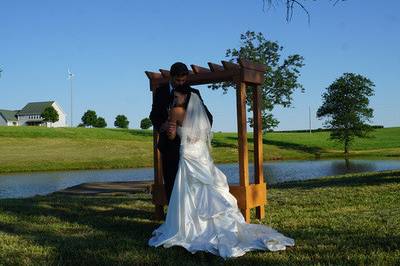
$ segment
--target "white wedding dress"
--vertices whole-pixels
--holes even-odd
[[[211,128],[202,103],[197,94],[191,93],[191,95],[183,124],[177,131],[181,138],[180,161],[169,205],[165,223],[155,230],[152,237],[149,241],[149,245],[157,247],[161,245],[167,248],[173,246],[182,246],[190,252],[206,251],[225,258],[242,256],[249,250],[268,250],[272,251],[285,250],[286,246],[294,246],[294,240],[285,236],[271,228],[260,224],[247,224],[237,205],[235,197],[230,194],[226,176],[215,166],[209,152]]]

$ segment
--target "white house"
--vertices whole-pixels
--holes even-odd
[[[0,109],[0,126],[17,126],[18,124],[18,120],[16,115],[18,111],[4,110]]]
[[[0,110],[0,125],[11,126],[35,126],[58,127],[66,127],[66,115],[59,105],[54,101],[49,101],[47,102],[33,102],[29,103],[19,111]],[[59,120],[54,123],[48,122],[44,122],[41,115],[46,108],[52,106],[57,112],[59,116]]]

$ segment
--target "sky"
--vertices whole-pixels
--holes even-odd
[[[292,54],[303,55],[305,65],[301,70],[300,83],[305,87],[305,92],[296,91],[293,95],[293,105],[289,108],[276,107],[273,113],[280,122],[277,130],[308,129],[310,111],[312,128],[322,127],[323,120],[318,120],[314,114],[322,102],[321,96],[329,85],[347,71],[363,75],[375,83],[375,95],[370,98],[370,105],[374,110],[373,124],[389,127],[400,126],[400,109],[398,105],[400,98],[400,1],[392,0],[379,1],[349,0],[333,5],[335,1],[323,0],[306,2],[311,22],[302,10],[296,8],[291,22],[286,22],[284,5],[280,4],[264,9],[262,0],[181,1],[79,0],[62,1],[56,0],[0,0],[0,67],[3,71],[0,80],[0,109],[19,110],[28,102],[56,100],[70,116],[70,84],[68,78],[68,67],[74,75],[73,85],[73,125],[78,125],[84,112],[90,109],[106,119],[109,127],[113,127],[115,116],[125,114],[130,122],[129,128],[139,128],[140,120],[148,116],[151,109],[151,94],[148,80],[143,71],[156,71],[161,68],[167,69],[176,61],[205,66],[210,62],[218,63],[225,59],[226,49],[240,47],[240,34],[249,30],[263,33],[268,40],[276,41],[283,47],[282,58]],[[234,89],[224,95],[221,90],[213,91],[205,86],[199,86],[201,95],[214,117],[213,131],[237,131]]]

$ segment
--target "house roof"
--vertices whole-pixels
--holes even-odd
[[[1,116],[7,121],[18,121],[17,116],[16,118],[16,114],[18,113],[18,110],[13,111],[11,110],[6,110],[0,109],[0,116]]]
[[[46,108],[50,106],[55,102],[53,101],[49,101],[45,102],[33,102],[29,103],[18,112],[17,115],[21,116],[22,115],[41,115]]]

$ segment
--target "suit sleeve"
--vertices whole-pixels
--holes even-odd
[[[161,96],[160,89],[156,89],[156,92],[153,99],[152,108],[149,117],[155,130],[158,131],[159,131],[160,128],[165,119],[164,120],[162,109],[161,111],[162,105],[162,101],[161,103],[162,98]]]
[[[202,102],[204,107],[209,120],[211,127],[213,123],[213,117],[211,113],[209,111],[207,107],[204,103],[199,91],[200,90],[194,89],[193,88],[193,92],[197,94]]]

